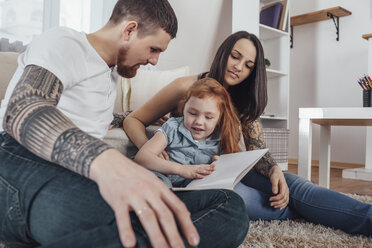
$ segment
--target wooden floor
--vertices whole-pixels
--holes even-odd
[[[342,178],[342,169],[337,169],[331,168],[330,179],[330,189],[340,192],[347,193],[353,193],[361,195],[367,195],[372,196],[372,182],[370,181],[359,180],[349,179]],[[318,184],[318,167],[313,166],[311,174],[311,181]],[[297,174],[297,165],[291,165],[291,163],[288,167],[288,172]]]

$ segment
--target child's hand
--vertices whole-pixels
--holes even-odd
[[[213,164],[202,164],[198,165],[183,165],[181,166],[179,175],[182,177],[190,179],[199,179],[203,178],[208,175],[215,171],[215,165]]]
[[[219,159],[221,157],[217,155],[214,155],[212,158],[213,161],[215,161]]]

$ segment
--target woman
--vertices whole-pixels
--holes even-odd
[[[142,147],[148,139],[145,134],[145,127],[169,112],[175,110],[179,101],[183,98],[189,87],[198,79],[206,77],[211,77],[222,83],[229,93],[239,116],[243,133],[246,149],[251,150],[260,149],[265,147],[262,130],[259,118],[267,104],[267,87],[263,48],[257,37],[244,31],[240,31],[229,36],[222,44],[218,50],[209,72],[194,76],[179,78],[164,88],[139,109],[131,113],[124,121],[124,128],[129,137],[138,148]],[[309,221],[344,230],[349,233],[358,233],[366,235],[372,235],[372,205],[363,203],[341,194],[321,187],[291,173],[283,173],[269,153],[268,152],[242,180],[237,186],[235,190],[244,200],[248,214],[252,220],[262,219],[264,220],[304,218]],[[167,157],[163,152],[163,157]]]

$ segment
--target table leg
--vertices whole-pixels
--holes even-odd
[[[365,168],[369,170],[372,170],[372,127],[367,127],[366,134],[366,153],[365,164]]]
[[[311,171],[312,139],[312,130],[311,121],[310,119],[300,118],[299,121],[299,134],[298,161],[298,175],[308,180],[311,180]]]
[[[366,134],[366,151],[365,162],[365,166],[366,167],[362,168],[344,169],[342,173],[342,177],[345,178],[361,180],[372,181],[372,127],[367,127]]]
[[[331,127],[328,125],[320,125],[320,140],[319,161],[319,185],[328,188],[330,187],[330,159],[331,145],[330,141]]]

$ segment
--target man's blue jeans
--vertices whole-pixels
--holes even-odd
[[[289,205],[284,210],[275,209],[270,206],[269,197],[273,196],[270,180],[257,173],[255,170],[251,170],[236,187],[235,190],[243,199],[246,205],[247,212],[251,220],[255,220],[259,219],[266,220],[281,220],[288,219],[303,218],[311,222],[339,229],[349,233],[355,233],[367,235],[372,235],[372,205],[361,202],[340,193],[318,186],[303,178],[291,173],[284,173],[285,178],[289,188],[290,194]]]
[[[34,155],[20,145],[10,136],[3,132],[0,137],[0,243],[4,243],[9,247],[99,247],[109,248],[114,247],[122,247],[118,235],[114,213],[101,197],[97,186],[93,181],[52,163],[46,161]],[[177,193],[178,197],[185,203],[191,213],[191,217],[201,237],[200,247],[236,247],[243,241],[248,229],[249,222],[242,199],[236,193],[226,190],[209,190]],[[137,247],[151,247],[149,240],[137,217],[131,212],[132,225],[136,233]]]

